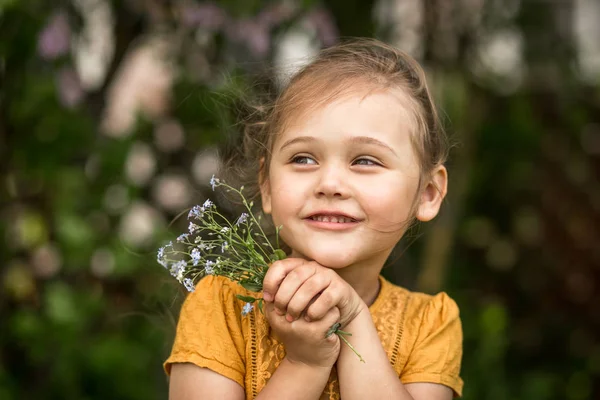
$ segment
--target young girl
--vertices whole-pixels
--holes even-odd
[[[385,261],[413,220],[428,221],[436,216],[447,190],[447,174],[444,164],[448,148],[421,68],[408,55],[375,40],[358,40],[323,50],[315,60],[296,74],[272,106],[264,122],[247,131],[241,160],[253,163],[241,171],[253,176],[263,209],[281,229],[281,238],[291,250],[288,259],[272,263],[264,282],[264,314],[255,309],[242,317],[242,304],[234,295],[253,295],[224,277],[209,276],[200,281],[183,305],[172,352],[164,366],[170,377],[171,399],[387,399],[443,400],[461,395],[463,383],[459,376],[462,351],[462,332],[457,305],[444,292],[432,297],[393,285],[380,276]],[[338,321],[344,330],[351,333],[350,341],[364,359],[364,363],[335,335],[324,335]]]

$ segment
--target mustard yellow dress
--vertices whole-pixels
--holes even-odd
[[[208,368],[239,383],[245,390],[247,400],[255,398],[265,385],[285,356],[285,347],[273,335],[264,315],[256,307],[246,316],[240,315],[244,303],[236,298],[236,294],[253,295],[239,285],[223,277],[207,276],[198,283],[195,292],[189,294],[182,307],[171,354],[164,364],[165,371],[169,375],[172,363],[192,363],[200,367]],[[392,284],[380,276],[381,289],[377,299],[369,308],[383,346],[394,369],[403,383],[426,382],[442,384],[453,389],[455,396],[462,395],[463,382],[459,376],[462,353],[462,330],[457,304],[444,292],[433,296],[410,291]],[[329,400],[340,399],[338,379],[334,368],[321,398]]]

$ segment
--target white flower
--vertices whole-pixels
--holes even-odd
[[[254,307],[251,303],[246,303],[243,308],[241,312],[242,316],[246,316],[247,314],[251,312]]]
[[[210,184],[213,191],[214,191],[216,186],[219,182],[219,179],[214,176],[216,175],[213,174],[210,180]]]
[[[194,233],[194,232],[200,228],[201,227],[197,225],[192,222],[190,222],[188,229],[190,234]]]
[[[203,211],[205,211],[212,207],[215,204],[209,199],[207,199],[204,203],[202,207]]]
[[[221,252],[224,253],[228,248],[228,242],[226,241],[224,241],[221,246]]]
[[[229,230],[229,228],[227,227],[223,227],[220,232],[223,233],[227,233]]]

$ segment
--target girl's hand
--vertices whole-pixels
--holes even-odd
[[[298,258],[291,258],[275,262],[270,266],[263,282],[263,297],[267,303],[272,302],[277,310],[284,314],[288,322],[296,321],[300,319],[307,321],[318,321],[324,318],[332,308],[339,308],[341,326],[344,327],[354,319],[366,305],[354,289],[333,270],[325,267],[313,261],[309,262]]]
[[[332,334],[326,337],[326,333],[339,319],[339,310],[335,307],[331,309],[318,321],[308,322],[303,319],[299,319],[292,322],[286,321],[286,315],[277,311],[272,302],[267,302],[264,308],[266,317],[271,327],[277,336],[284,344],[286,351],[286,358],[293,363],[301,363],[311,367],[331,369],[337,360],[340,352],[340,340],[336,334]]]

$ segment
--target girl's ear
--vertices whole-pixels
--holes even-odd
[[[271,191],[269,181],[264,169],[265,167],[265,159],[261,158],[260,162],[260,166],[258,175],[258,180],[260,189],[261,197],[261,201],[263,212],[266,214],[270,214],[272,209],[271,202]]]
[[[438,213],[442,202],[447,192],[448,176],[446,168],[442,165],[440,165],[432,172],[431,177],[427,185],[422,191],[420,195],[418,208],[416,214],[417,219],[424,222],[432,220]]]

